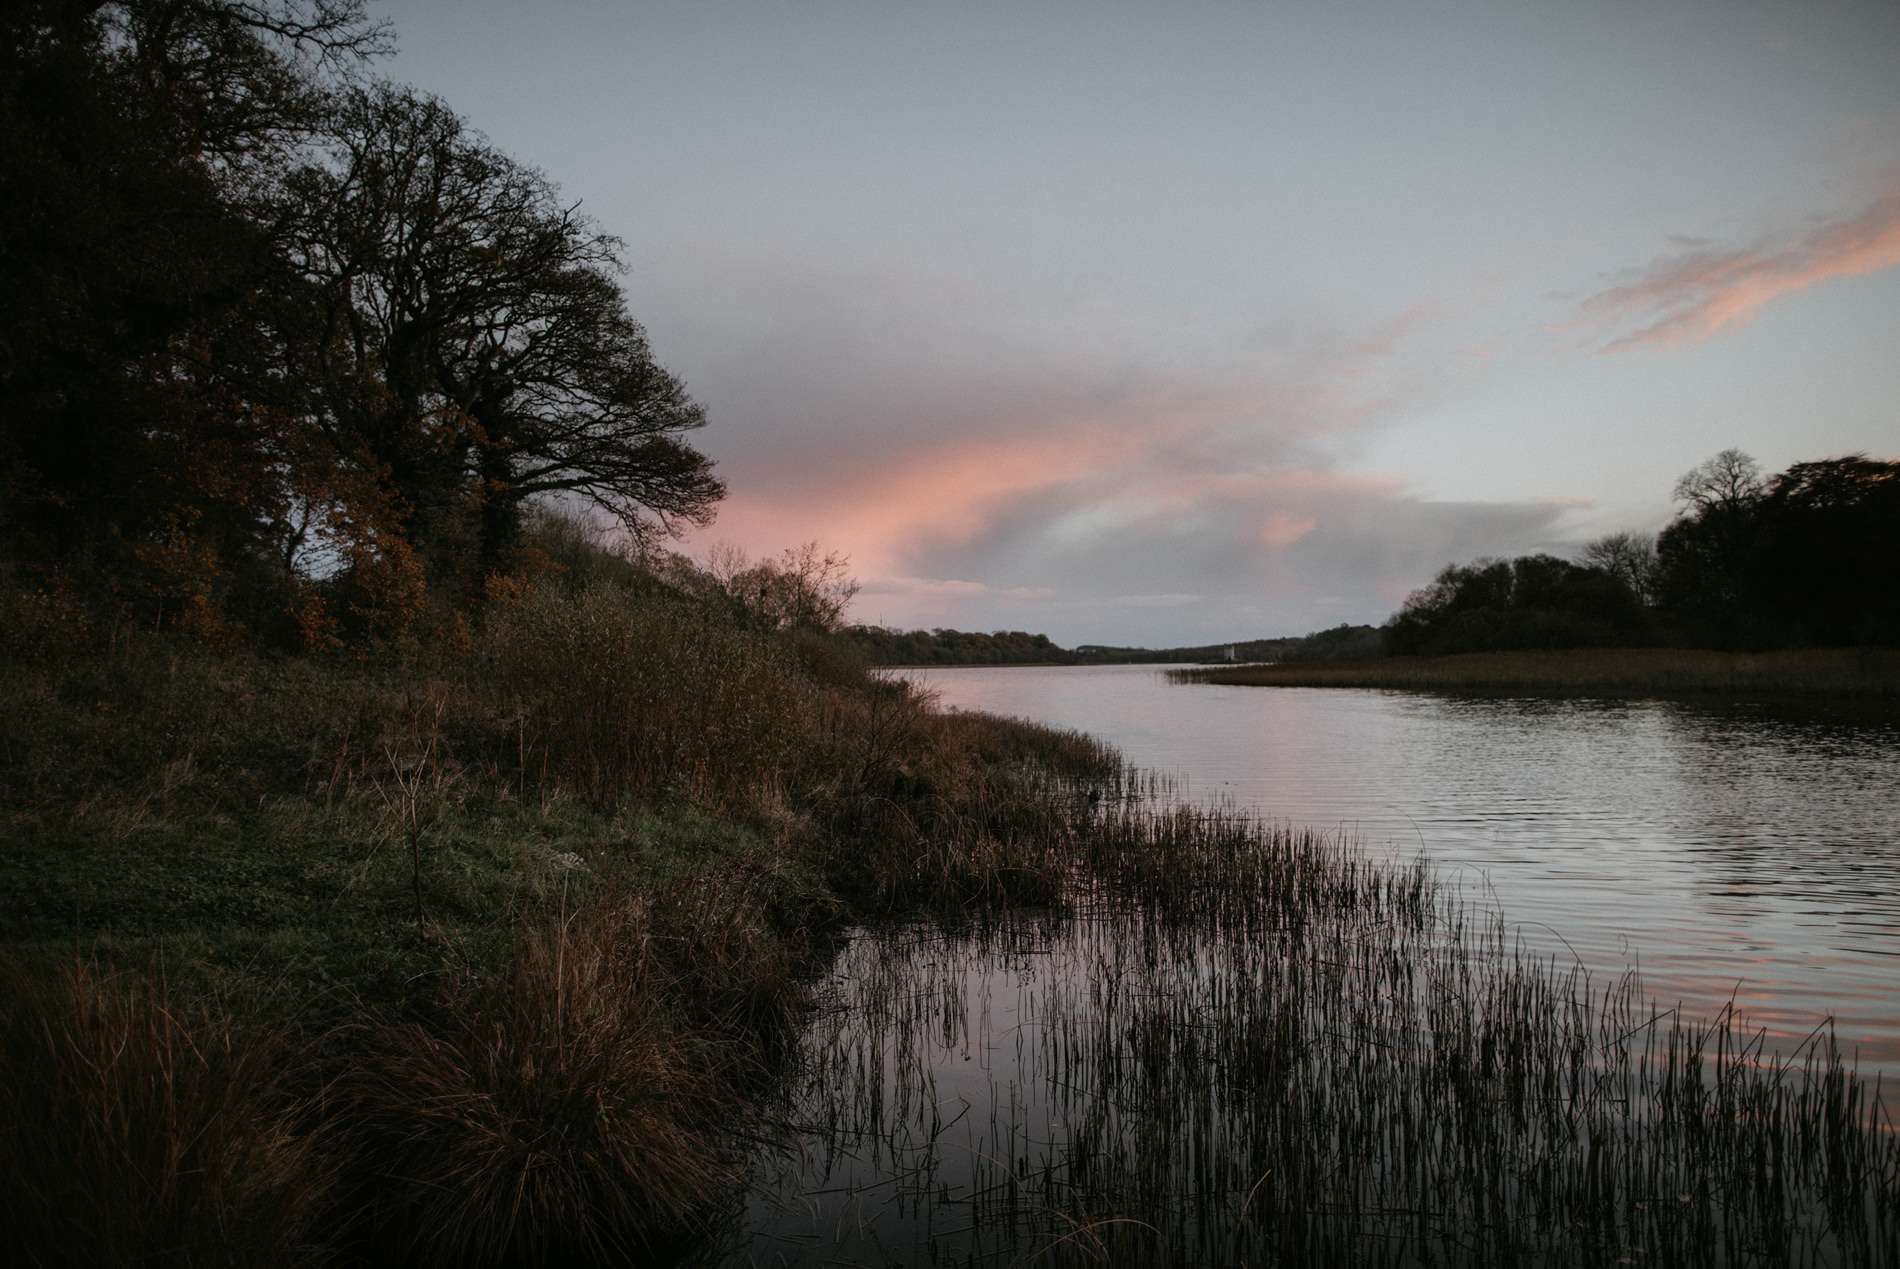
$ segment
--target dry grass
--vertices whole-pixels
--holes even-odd
[[[382,1031],[347,1072],[343,1089],[373,1179],[377,1229],[394,1232],[406,1261],[452,1265],[544,1256],[558,1251],[629,1252],[625,1242],[644,1227],[681,1220],[714,1191],[717,1175],[712,1149],[682,1121],[681,1104],[702,1101],[705,1072],[685,1068],[668,1052],[656,984],[645,981],[625,932],[599,922],[589,929],[530,936],[514,974],[453,1014],[440,1029],[413,1022]]]
[[[574,595],[550,586],[492,614],[469,680],[512,727],[521,778],[541,783],[555,778],[599,806],[661,790],[683,792],[715,808],[758,788],[777,788],[812,705],[810,683],[788,646],[709,606],[665,595],[595,585]]]
[[[144,634],[63,659],[0,663],[0,820],[12,848],[0,862],[0,926],[23,953],[77,944],[132,965],[161,952],[178,970],[171,991],[104,971],[12,973],[0,985],[5,1010],[6,1228],[25,1263],[288,1263],[334,1255],[449,1265],[638,1257],[671,1232],[693,1229],[732,1179],[722,1135],[772,1077],[802,1014],[801,976],[826,927],[872,911],[973,912],[1054,900],[1073,861],[1065,788],[1119,777],[1119,757],[1093,739],[1014,720],[942,713],[909,683],[876,679],[815,637],[779,638],[673,594],[600,584],[537,592],[493,611],[469,653],[404,665],[219,653]],[[322,1041],[295,1049],[258,1001],[270,994]],[[235,987],[248,1001],[180,991],[179,980]]]
[[[1288,662],[1264,665],[1170,671],[1176,682],[1250,686],[1348,687],[1431,690],[1518,691],[1623,695],[1703,694],[1733,696],[1787,696],[1900,699],[1900,651],[1884,649],[1838,649],[1743,653],[1677,649],[1585,649],[1568,651],[1475,653],[1431,658],[1398,657],[1363,661]]]
[[[111,973],[79,962],[50,973],[8,964],[0,974],[6,1005],[0,1033],[0,1222],[9,1262],[36,1266],[318,1264],[330,1259],[317,1227],[338,1178],[337,1158],[311,1128],[314,1107],[292,1094],[292,1079],[306,1068],[283,1029],[248,1019],[223,1000],[172,993],[151,976]]]

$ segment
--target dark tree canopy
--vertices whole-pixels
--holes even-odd
[[[1387,648],[1394,654],[1439,655],[1466,652],[1624,645],[1640,641],[1645,625],[1641,602],[1628,586],[1606,570],[1578,565],[1541,553],[1512,560],[1484,559],[1465,566],[1448,565],[1427,588],[1413,593],[1384,627]]]
[[[289,181],[294,261],[307,282],[305,308],[290,325],[308,340],[315,382],[331,395],[311,400],[312,415],[342,461],[381,468],[418,543],[443,537],[467,501],[479,506],[481,556],[492,561],[511,543],[525,498],[566,493],[589,499],[640,536],[707,521],[723,490],[706,458],[685,444],[681,434],[704,425],[703,411],[652,357],[642,327],[628,315],[615,275],[618,244],[562,203],[546,178],[491,149],[439,100],[386,84],[345,94],[329,130],[326,160],[303,167]]]
[[[280,4],[232,4],[206,0],[119,0],[110,4],[25,0],[0,15],[0,457],[0,550],[29,565],[108,570],[119,599],[134,608],[184,598],[202,606],[215,584],[254,595],[272,586],[228,583],[269,557],[270,526],[282,518],[280,415],[234,388],[233,366],[256,355],[255,322],[244,315],[278,274],[259,194],[323,119],[317,66],[377,51],[383,37],[356,2],[288,0]]]
[[[1721,500],[1693,500],[1658,540],[1661,602],[1681,617],[1692,640],[1710,645],[1743,648],[1900,643],[1900,463],[1857,455],[1795,464],[1765,483],[1758,481],[1739,496]]]
[[[519,546],[523,507],[538,497],[592,502],[642,541],[709,520],[724,488],[685,435],[705,423],[703,411],[655,360],[621,293],[616,241],[599,231],[541,175],[496,151],[435,98],[358,78],[352,66],[388,43],[359,0],[20,0],[0,14],[0,571],[98,579],[102,601],[143,621],[186,622],[209,636],[220,629],[294,625],[305,642],[347,618],[366,631],[396,631],[431,593],[480,598],[488,577],[525,565]]]
[[[1666,643],[1738,650],[1900,644],[1900,462],[1856,455],[1799,463],[1768,479],[1750,456],[1730,448],[1681,477],[1673,490],[1683,512],[1655,538],[1620,532],[1586,545],[1581,566],[1543,555],[1448,566],[1431,585],[1411,595],[1384,628],[1390,652],[1408,654]]]

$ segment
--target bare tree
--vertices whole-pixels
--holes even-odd
[[[1655,535],[1618,532],[1590,542],[1583,548],[1580,558],[1585,565],[1600,569],[1619,579],[1647,606],[1656,602],[1659,577]]]
[[[382,468],[407,511],[410,535],[425,543],[473,502],[480,506],[479,551],[492,561],[518,534],[523,502],[538,495],[569,494],[594,503],[640,541],[708,522],[724,489],[709,460],[682,439],[706,419],[681,382],[654,361],[643,328],[628,314],[619,284],[618,240],[600,232],[541,175],[493,149],[442,102],[416,91],[383,83],[346,93],[329,131],[330,159],[304,168],[290,182],[296,260],[309,285],[301,322],[322,383],[344,386],[312,411],[345,461]]]
[[[821,552],[816,540],[794,548],[787,548],[779,556],[752,562],[744,550],[730,543],[718,543],[709,550],[704,572],[732,599],[773,628],[784,629],[803,627],[835,632],[843,625],[845,610],[860,588],[858,582],[848,574],[849,558],[837,552]]]
[[[1753,458],[1738,449],[1730,448],[1722,451],[1679,478],[1672,491],[1673,498],[1684,505],[1691,514],[1744,507],[1758,499],[1764,491],[1764,482],[1759,466]]]

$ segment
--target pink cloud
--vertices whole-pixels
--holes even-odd
[[[1276,512],[1269,516],[1261,533],[1261,538],[1271,549],[1282,550],[1310,534],[1317,525],[1317,520],[1311,516],[1299,517],[1283,512]]]
[[[881,577],[867,580],[863,584],[860,594],[881,596],[970,598],[988,596],[995,593],[991,587],[980,583],[953,579],[940,579],[909,577]]]
[[[1585,316],[1607,324],[1635,318],[1649,324],[1608,344],[1603,351],[1617,351],[1645,345],[1665,347],[1703,339],[1746,325],[1767,305],[1782,296],[1834,279],[1865,276],[1900,264],[1900,178],[1864,211],[1851,219],[1824,224],[1792,241],[1729,251],[1695,248],[1657,262],[1639,280],[1601,293],[1583,302]]]
[[[1418,329],[1427,326],[1440,317],[1437,306],[1432,303],[1421,301],[1356,345],[1356,351],[1375,357],[1390,357],[1394,355],[1401,340]]]
[[[860,569],[899,576],[908,551],[921,541],[964,541],[990,527],[997,505],[1118,465],[1146,446],[1149,440],[1119,429],[1077,427],[1061,434],[1001,440],[973,439],[898,453],[881,461],[868,460],[785,483],[775,493],[734,492],[721,507],[719,530],[752,543],[815,537],[846,551]]]

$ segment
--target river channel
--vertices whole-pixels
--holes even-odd
[[[1468,897],[1497,906],[1528,943],[1582,961],[1601,976],[1638,968],[1651,994],[1709,1016],[1734,996],[1757,1025],[1797,1038],[1832,1016],[1843,1051],[1858,1051],[1862,1069],[1900,1076],[1900,720],[1841,708],[1696,701],[1442,695],[1368,690],[1174,685],[1152,666],[1024,668],[961,667],[912,672],[952,707],[1018,715],[1104,737],[1139,767],[1175,774],[1189,799],[1225,799],[1278,820],[1353,831],[1376,853],[1424,854]]]
[[[1131,765],[1174,776],[1179,797],[1336,833],[1373,858],[1406,863],[1423,857],[1469,909],[1495,914],[1507,941],[1555,975],[1574,971],[1597,990],[1620,982],[1684,1020],[1731,1016],[1769,1052],[1793,1053],[1830,1023],[1842,1058],[1889,1087],[1900,1074],[1900,718],[1843,707],[1174,685],[1154,666],[906,670],[951,708],[992,711],[1085,731],[1116,744]],[[1030,913],[985,932],[941,930],[926,923],[860,934],[820,985],[802,1073],[784,1111],[789,1134],[764,1153],[714,1262],[722,1264],[1003,1264],[1051,1252],[1119,1255],[1093,1239],[1133,1232],[1181,1264],[1244,1263],[1257,1187],[1280,1175],[1258,1160],[1224,1174],[1247,1117],[1281,1113],[1253,1097],[1224,1104],[1199,1081],[1191,1033],[1214,1036],[1264,973],[1249,945],[1156,943],[1119,925]],[[1129,1226],[1078,1226],[1062,1205],[1121,1151],[1155,1168],[1165,1200]],[[1682,1233],[1646,1214],[1581,1252],[1558,1230],[1550,1263],[1641,1263]],[[1314,1022],[1321,1047],[1379,1033],[1377,1020],[1346,1021],[1379,989],[1373,979],[1329,995],[1341,1017]],[[1440,1093],[1393,1093],[1389,1109],[1349,1110],[1361,1090],[1330,1110],[1379,1134]],[[1470,1173],[1448,1164],[1456,1204],[1477,1178],[1533,1172],[1503,1159]],[[1155,1065],[1142,1036],[1167,1025],[1191,1044]],[[1304,1097],[1356,1062],[1332,1053]],[[1167,1128],[1169,1108],[1192,1103],[1209,1119]],[[1390,1214],[1421,1200],[1405,1196],[1365,1211]],[[1382,1078],[1410,1079],[1418,1064],[1397,1061]]]

